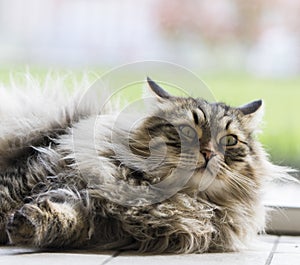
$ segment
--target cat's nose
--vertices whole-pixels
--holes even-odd
[[[213,156],[214,158],[215,154],[212,150],[206,149],[200,151],[201,153],[204,157],[207,163]]]
[[[214,151],[214,147],[212,142],[210,140],[209,142],[202,145],[200,149],[200,152],[204,157],[206,161],[206,163],[213,157],[216,155]]]

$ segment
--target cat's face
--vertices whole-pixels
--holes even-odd
[[[180,98],[171,96],[151,80],[147,81],[158,98],[158,111],[144,123],[140,132],[141,145],[135,146],[134,151],[141,155],[147,154],[154,157],[154,164],[151,170],[153,175],[162,177],[175,168],[180,168],[186,171],[189,179],[184,187],[188,189],[202,191],[212,195],[218,195],[225,191],[235,194],[237,189],[241,197],[244,189],[246,197],[247,190],[256,185],[255,170],[256,154],[255,150],[257,143],[252,133],[256,130],[258,117],[262,102],[256,101],[239,108],[233,108],[221,103],[209,103],[202,99],[186,98]]]

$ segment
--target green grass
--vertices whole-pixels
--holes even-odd
[[[246,74],[231,73],[229,74],[219,74],[197,75],[206,83],[216,100],[225,102],[234,106],[238,106],[256,99],[263,99],[265,104],[265,114],[263,128],[263,132],[260,136],[261,141],[270,153],[272,158],[275,162],[289,165],[300,168],[300,122],[299,118],[300,112],[300,77],[294,78],[271,79],[254,77]],[[24,73],[24,68],[18,67],[11,70],[5,69],[0,69],[0,82],[5,83],[9,82],[9,77],[10,73]],[[141,96],[140,84],[136,84],[125,90],[130,100]],[[47,70],[39,68],[34,69],[32,67],[29,72],[40,79],[44,79]],[[55,73],[70,74],[72,72],[61,69]],[[78,71],[74,71],[75,75],[80,78],[82,72]],[[104,69],[94,71],[99,74],[103,73]],[[91,78],[96,80],[96,76],[91,72]],[[186,87],[192,86],[187,79]],[[180,75],[173,78],[180,79]],[[133,75],[136,73],[127,73]],[[71,81],[72,75],[69,76]]]

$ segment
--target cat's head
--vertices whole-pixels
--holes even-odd
[[[200,98],[186,98],[172,96],[148,77],[149,86],[157,98],[157,109],[139,127],[134,133],[130,146],[133,153],[147,160],[147,166],[142,171],[146,172],[149,177],[160,181],[176,169],[180,169],[181,178],[188,178],[184,187],[191,190],[200,191],[211,196],[223,196],[225,191],[233,195],[231,196],[248,197],[259,186],[260,180],[259,171],[266,158],[265,153],[256,139],[255,134],[259,126],[263,110],[262,101],[258,100],[240,107],[231,107],[222,103],[210,103]]]

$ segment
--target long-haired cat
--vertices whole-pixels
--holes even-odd
[[[25,93],[2,90],[0,112],[0,242],[45,248],[82,248],[93,246],[105,249],[133,249],[145,252],[198,253],[208,251],[236,251],[258,233],[265,229],[265,210],[261,200],[264,183],[274,178],[288,178],[288,169],[271,164],[256,135],[262,114],[262,100],[255,101],[241,107],[231,107],[222,103],[210,103],[200,98],[173,97],[149,78],[148,85],[156,97],[155,106],[133,126],[126,126],[127,119],[117,123],[117,115],[96,108],[92,97],[79,104],[79,97],[70,98],[55,94],[50,96],[38,88],[34,100]]]

